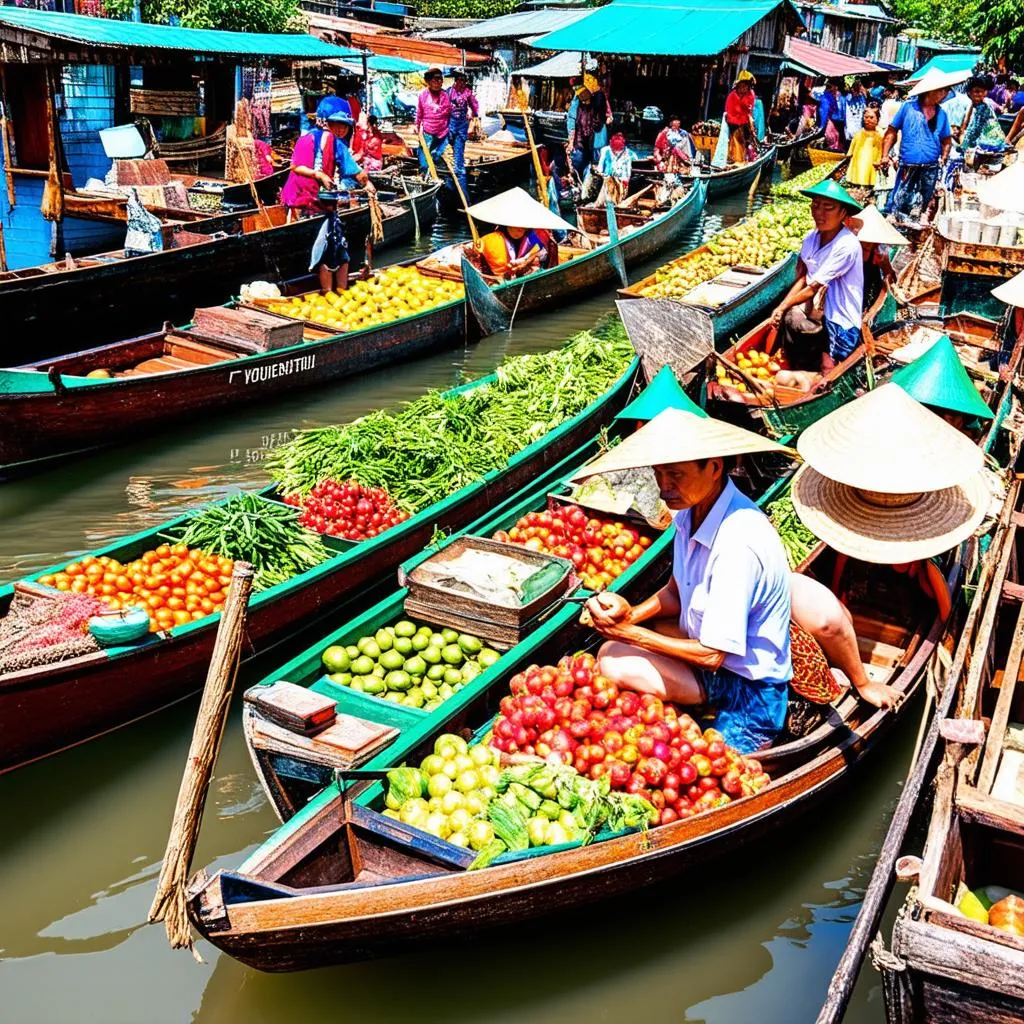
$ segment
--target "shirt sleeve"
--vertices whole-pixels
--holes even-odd
[[[312,167],[314,163],[314,154],[313,141],[315,137],[315,132],[309,132],[298,139],[294,147],[291,162],[292,167]]]
[[[707,593],[706,603],[697,640],[707,648],[742,657],[747,651],[748,622],[756,585],[761,571],[760,560],[746,544],[729,546],[716,556]]]
[[[417,129],[421,128],[423,122],[425,110],[424,95],[422,91],[418,97],[415,124]]]
[[[833,245],[826,257],[815,272],[808,279],[808,283],[826,285],[850,272],[862,257],[859,243],[852,245]]]

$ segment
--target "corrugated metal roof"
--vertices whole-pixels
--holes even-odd
[[[354,51],[329,44],[305,33],[287,34],[265,34],[195,29],[122,21],[24,8],[0,7],[0,34],[6,28],[33,32],[53,39],[105,48],[175,50],[202,56],[208,55],[308,59],[351,56]]]
[[[580,52],[564,51],[534,65],[520,69],[516,69],[513,73],[520,76],[546,78],[568,78],[580,75],[581,71],[581,56]],[[597,68],[597,60],[588,57],[587,68],[592,70]]]
[[[654,56],[710,56],[722,52],[760,20],[781,6],[789,7],[797,18],[796,8],[787,0],[699,0],[689,3],[679,0],[615,0],[610,4],[596,10],[574,24],[542,37],[536,44],[541,49],[572,50],[611,54],[632,54]]]
[[[798,38],[788,38],[785,48],[786,63],[815,76],[833,77],[872,74],[880,70],[878,66],[862,59],[833,51]]]
[[[591,9],[563,9],[553,10],[544,9],[523,11],[477,22],[472,25],[426,33],[427,38],[451,41],[463,40],[467,41],[503,38],[518,38],[543,35],[573,24],[593,13]],[[545,47],[552,49],[565,49],[562,47]]]

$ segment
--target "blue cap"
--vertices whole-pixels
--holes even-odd
[[[318,105],[316,112],[317,119],[329,122],[338,122],[350,125],[354,124],[349,103],[338,96],[331,95],[325,97]]]

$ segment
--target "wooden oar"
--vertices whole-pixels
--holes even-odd
[[[419,142],[430,177],[432,181],[436,182],[440,181],[433,158],[423,132],[421,128],[418,133]]]
[[[521,105],[521,110],[523,114],[524,125],[531,151],[537,186],[537,194],[538,200],[543,206],[548,207],[547,194],[547,180],[543,172],[540,161],[539,154],[532,131],[528,109],[522,102],[522,97],[520,97]]]
[[[173,819],[156,893],[147,918],[151,924],[164,919],[168,938],[173,948],[189,948],[197,961],[202,962],[194,947],[187,912],[186,885],[200,827],[207,794],[223,736],[240,659],[247,605],[253,578],[253,569],[250,564],[238,561],[234,564],[230,587],[224,604],[194,732],[177,798]]]
[[[469,212],[469,204],[455,169],[453,156],[449,147],[446,147],[442,154],[442,158],[451,173],[453,182],[458,193],[462,201],[464,211],[468,221],[473,241],[475,246],[479,247],[480,239],[479,234],[474,221]]]
[[[868,390],[873,390],[876,383],[873,361],[876,351],[876,341],[869,323],[866,317],[862,323],[862,333],[864,341],[866,377]]]

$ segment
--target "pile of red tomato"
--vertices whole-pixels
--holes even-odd
[[[231,579],[233,562],[181,544],[162,544],[126,565],[108,556],[88,556],[67,565],[59,572],[40,576],[38,582],[66,592],[92,595],[114,610],[139,605],[149,611],[151,632],[166,631],[217,611],[224,602]]]
[[[566,558],[571,560],[584,586],[592,590],[604,589],[644,553],[651,543],[651,538],[630,524],[590,516],[577,505],[555,506],[544,512],[532,512],[521,518],[511,530],[495,532],[492,539],[520,544],[530,549]]]
[[[511,694],[503,698],[492,729],[491,745],[506,753],[520,752],[543,757],[554,755],[583,775],[596,779],[607,775],[612,789],[643,795],[660,812],[660,825],[708,811],[759,791],[771,781],[759,762],[726,745],[720,733],[713,729],[702,730],[692,717],[653,695],[622,690],[598,672],[594,655],[582,653],[562,658],[556,666],[532,666],[510,680]]]
[[[301,525],[316,532],[358,542],[374,537],[409,518],[409,513],[397,507],[384,488],[367,488],[350,479],[341,483],[331,480],[318,482],[304,498],[297,495],[288,495],[283,499],[285,503],[301,509],[302,513],[298,520]]]

